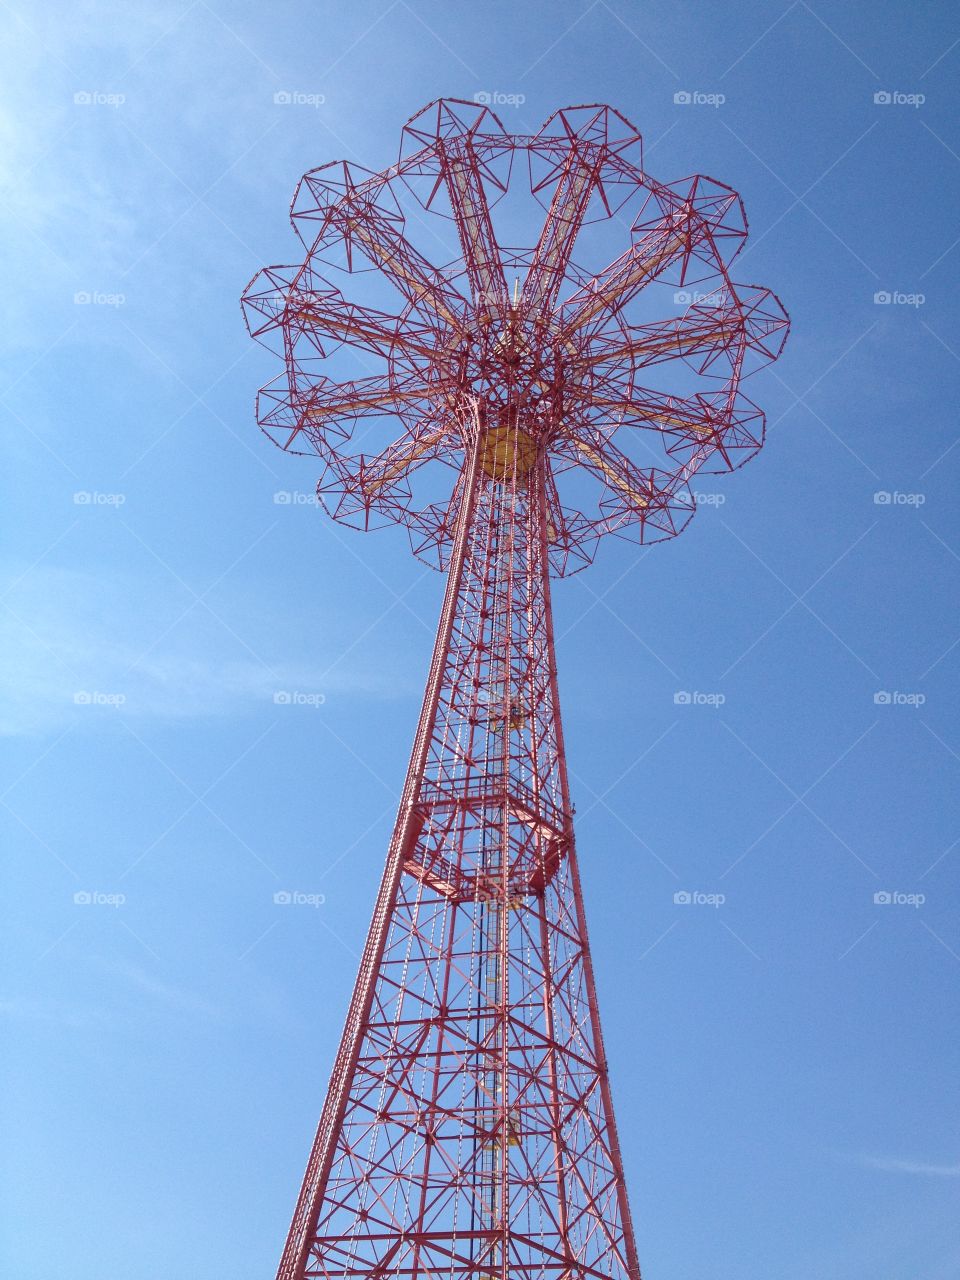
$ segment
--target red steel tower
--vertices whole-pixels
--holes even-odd
[[[636,128],[608,106],[559,110],[535,136],[509,136],[488,107],[441,99],[407,123],[399,162],[377,174],[338,161],[306,174],[294,198],[291,219],[308,253],[299,266],[261,271],[243,298],[252,336],[278,344],[285,371],[259,395],[259,423],[280,447],[323,459],[318,495],[333,518],[364,528],[394,520],[408,527],[415,552],[446,570],[446,588],[427,686],[388,857],[332,1077],[278,1272],[278,1280],[639,1280],[639,1271],[603,1047],[576,854],[558,697],[549,580],[588,564],[599,536],[611,532],[643,543],[675,536],[694,513],[689,481],[697,471],[731,471],[762,445],[764,416],[738,389],[742,375],[779,354],[788,330],[783,308],[768,290],[732,283],[727,269],[747,235],[737,193],[702,175],[664,186],[645,173]],[[533,249],[514,248],[538,203],[541,231]]]

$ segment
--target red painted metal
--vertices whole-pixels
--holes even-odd
[[[732,284],[727,268],[746,236],[740,198],[709,178],[659,185],[642,168],[639,134],[610,107],[578,107],[556,113],[534,137],[508,136],[488,108],[447,100],[429,105],[406,126],[400,162],[378,175],[337,163],[306,174],[295,198],[292,218],[309,251],[299,267],[266,269],[249,285],[244,301],[253,336],[279,340],[285,373],[261,392],[260,422],[283,449],[319,454],[326,467],[317,492],[335,518],[365,528],[384,520],[406,524],[417,553],[447,568],[447,587],[422,709],[388,860],[326,1099],[277,1280],[571,1280],[637,1280],[639,1273],[599,1022],[576,855],[560,719],[549,576],[583,567],[606,532],[649,542],[677,534],[694,510],[688,482],[700,470],[732,470],[762,444],[763,416],[738,390],[749,367],[779,355],[788,325],[781,305],[766,289]],[[493,205],[513,224],[526,215],[514,192],[548,210],[533,250],[507,248],[494,234]],[[630,247],[598,271],[573,264],[588,228],[600,229],[592,250],[623,220],[631,230]],[[458,237],[453,262],[438,269],[414,242],[439,212]],[[338,279],[368,285],[363,304],[345,300]],[[451,499],[426,472],[453,470]],[[376,432],[399,421],[403,434],[386,444]],[[666,315],[647,300],[659,288]],[[657,387],[668,364],[672,390]]]

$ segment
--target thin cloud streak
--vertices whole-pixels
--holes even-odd
[[[903,1173],[912,1175],[928,1177],[953,1178],[960,1177],[960,1163],[949,1165],[936,1164],[884,1157],[863,1156],[860,1162],[870,1168],[885,1172]]]
[[[257,709],[280,701],[298,701],[299,695],[395,697],[409,692],[413,677],[401,674],[402,657],[375,669],[358,654],[354,662],[341,660],[345,649],[332,634],[321,635],[306,656],[291,654],[290,636],[304,634],[302,624],[243,598],[218,600],[215,615],[185,599],[183,593],[164,584],[110,573],[90,574],[44,567],[33,571],[22,591],[13,593],[0,610],[0,665],[6,675],[0,679],[0,737],[56,732],[77,722],[91,724],[107,712],[166,720],[203,718]]]

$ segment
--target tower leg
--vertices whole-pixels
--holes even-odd
[[[559,712],[548,577],[544,461],[518,466],[519,451],[499,448],[494,471],[489,446],[478,432],[461,478],[459,517],[430,674],[386,867],[321,1120],[278,1273],[278,1280],[381,1280],[571,1280],[639,1280],[601,1038],[577,866]]]

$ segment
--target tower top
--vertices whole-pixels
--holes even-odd
[[[777,296],[759,286],[733,283],[729,271],[748,234],[742,204],[735,191],[701,174],[663,185],[643,170],[641,134],[608,105],[576,106],[557,111],[534,135],[510,135],[487,104],[442,98],[421,109],[404,127],[399,161],[377,174],[341,160],[308,172],[297,187],[290,216],[307,254],[298,266],[265,268],[246,288],[243,305],[251,334],[280,352],[285,370],[259,393],[258,418],[265,432],[284,450],[318,455],[324,464],[317,494],[332,517],[362,529],[396,521],[407,526],[415,553],[442,568],[447,559],[463,492],[464,461],[473,450],[488,481],[520,491],[532,466],[544,464],[552,567],[563,575],[591,561],[599,538],[609,532],[643,544],[671,537],[683,530],[695,510],[689,482],[696,473],[734,470],[754,455],[763,443],[764,415],[739,389],[740,379],[781,353],[789,322]],[[528,228],[541,228],[531,247]]]

